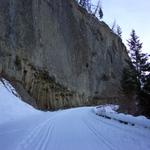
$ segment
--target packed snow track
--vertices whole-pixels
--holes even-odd
[[[27,117],[18,120],[5,123],[0,125],[0,149],[3,150],[150,150],[150,130],[145,128],[126,125],[120,123],[112,120],[106,119],[96,115],[95,114],[92,107],[84,107],[82,108],[70,109],[61,111],[53,112],[39,112]]]

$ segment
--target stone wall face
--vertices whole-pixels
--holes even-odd
[[[100,22],[93,16],[88,14],[85,10],[81,8],[72,0],[0,0],[0,70],[2,75],[12,81],[18,90],[23,99],[27,102],[41,109],[53,109],[93,104],[92,99],[106,99],[119,98],[121,95],[121,91],[120,82],[123,68],[127,65],[126,60],[129,60],[126,49],[121,40],[118,36],[114,34],[104,22]]]

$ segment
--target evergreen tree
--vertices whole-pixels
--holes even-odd
[[[131,95],[137,95],[137,92],[139,88],[139,83],[136,77],[136,73],[135,69],[132,64],[132,62],[127,62],[129,66],[127,69],[127,67],[123,69],[122,81],[121,82],[122,87],[123,91],[125,94],[126,95],[129,97],[131,97]]]
[[[91,0],[80,0],[79,3],[82,7],[86,9],[90,12],[91,12]]]
[[[101,5],[101,1],[99,0],[98,1],[98,2],[96,6],[95,10],[93,14],[96,15]]]
[[[114,21],[111,28],[114,33],[116,33],[116,20],[114,20]]]
[[[98,11],[99,15],[99,18],[102,19],[103,17],[103,12],[101,2],[101,0],[98,0],[98,2],[96,6],[95,10],[93,14],[96,15]]]
[[[148,74],[145,79],[144,85],[142,90],[140,92],[140,104],[139,107],[140,105],[140,110],[142,114],[148,117],[150,117],[150,74]]]
[[[142,53],[142,43],[140,41],[138,36],[136,35],[135,30],[132,30],[131,34],[131,38],[128,41],[129,50],[129,54],[131,58],[131,60],[136,72],[136,78],[138,82],[138,91],[137,91],[139,102],[139,106],[141,113],[145,115],[150,116],[150,63],[148,62],[149,56],[148,54]]]
[[[138,99],[137,100],[138,95],[137,97],[138,93],[137,95],[138,92],[137,92],[139,88],[139,84],[137,79],[136,76],[136,72],[131,62],[131,61],[126,62],[129,64],[129,65],[124,68],[123,71],[121,83],[123,92],[126,97],[126,111],[128,111],[128,113],[133,113],[133,109],[135,113],[136,111],[137,113],[137,108],[136,104]]]
[[[148,55],[144,53],[142,53],[142,43],[140,41],[138,36],[136,35],[135,30],[132,30],[131,35],[131,37],[128,41],[129,50],[129,54],[131,58],[132,63],[135,68],[137,75],[137,79],[140,81],[141,85],[142,88],[142,82],[144,82],[144,79],[147,71],[149,71],[150,65],[148,62]]]
[[[146,75],[144,83],[143,90],[144,92],[149,94],[150,96],[150,73],[147,75]]]
[[[99,13],[99,18],[102,19],[103,17],[103,12],[101,7],[100,6]]]
[[[122,31],[120,26],[118,24],[117,27],[117,34],[121,39],[122,35]]]

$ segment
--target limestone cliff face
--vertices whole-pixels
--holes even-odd
[[[121,40],[118,36],[114,34],[104,22],[99,22],[94,16],[90,15],[83,9],[78,6],[77,3],[72,0],[0,0],[0,67],[1,75],[10,80],[15,85],[17,90],[24,100],[38,108],[45,109],[51,109],[78,106],[95,103],[95,100],[120,98],[121,94],[120,85],[120,81],[123,68],[127,65],[125,61],[129,59],[127,54],[126,49]]]

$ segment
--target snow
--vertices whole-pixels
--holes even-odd
[[[95,110],[96,112],[99,108],[99,113],[101,107],[93,108],[95,107],[84,107],[64,110],[52,112],[41,112],[36,110],[30,106],[24,103],[18,98],[11,93],[1,84],[0,89],[0,122],[1,120],[0,129],[0,150],[64,150],[126,150],[150,150],[150,129],[146,128],[142,126],[132,126],[123,124],[115,120],[102,117],[95,114]],[[116,110],[119,106],[107,106],[102,108],[108,113],[109,112],[112,116],[117,115]],[[144,117],[137,117],[138,122],[143,122]],[[132,116],[131,120],[134,119]]]
[[[6,80],[2,79],[4,83],[0,82],[0,124],[5,123],[9,121],[17,120],[19,118],[26,117],[31,114],[39,112],[27,104],[20,100],[20,98],[15,96],[16,95],[17,95],[16,91],[14,89]]]
[[[150,130],[150,120],[143,116],[137,116],[137,117],[130,115],[121,113],[117,113],[116,111],[118,108],[118,106],[112,105],[101,105],[103,106],[98,106],[94,109],[96,114],[101,116],[108,117],[112,119],[124,122],[131,125],[140,126],[147,128],[149,128]]]
[[[120,109],[119,108],[119,106],[117,105],[113,105],[111,104],[107,105],[109,104],[105,105],[102,105],[95,107],[95,111],[98,115],[99,114],[105,113],[103,114],[108,113],[116,113],[116,110]]]

